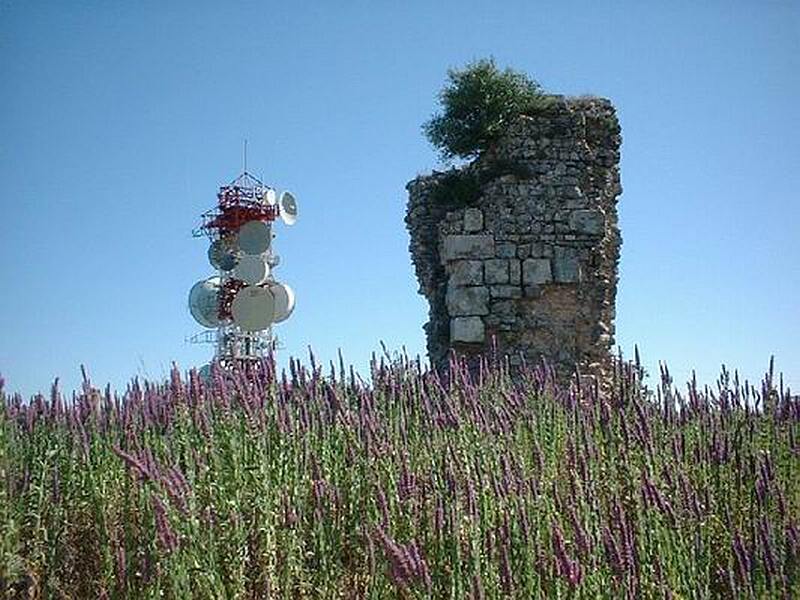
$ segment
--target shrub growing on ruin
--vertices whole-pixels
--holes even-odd
[[[521,114],[531,114],[547,106],[550,100],[543,92],[539,84],[525,74],[509,68],[499,70],[493,58],[477,60],[460,70],[452,69],[448,70],[448,81],[438,95],[442,110],[423,125],[423,131],[433,146],[439,150],[443,159],[448,160],[456,157],[468,159],[477,157],[502,135],[511,122]]]

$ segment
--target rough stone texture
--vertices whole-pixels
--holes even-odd
[[[483,343],[485,340],[485,326],[483,320],[479,317],[475,316],[473,317],[454,317],[450,323],[450,338],[453,342],[468,343]]]
[[[465,211],[464,218],[464,231],[467,233],[471,233],[481,231],[483,228],[483,214],[480,209],[470,208]]]
[[[509,283],[513,285],[519,285],[521,282],[521,261],[513,259],[509,261]]]
[[[581,279],[580,254],[574,248],[557,246],[555,249],[555,255],[552,262],[554,281],[561,283],[578,283]]]
[[[518,286],[499,285],[497,286],[491,286],[490,290],[492,298],[503,298],[522,297],[522,288]]]
[[[523,283],[526,285],[538,285],[552,282],[553,278],[550,259],[544,258],[531,258],[523,261]]]
[[[489,259],[484,262],[485,280],[486,284],[505,284],[509,283],[509,261],[504,259]]]
[[[466,259],[489,258],[494,256],[494,240],[492,236],[488,235],[446,235],[443,240],[443,246],[441,254],[443,260],[447,262],[458,259]]]
[[[604,216],[602,212],[598,210],[576,210],[570,214],[569,221],[570,229],[578,233],[590,235],[602,235],[604,228]]]
[[[451,316],[485,315],[489,313],[488,307],[489,291],[488,287],[470,287],[448,286],[446,300],[448,312]]]
[[[500,353],[510,355],[511,365],[520,365],[520,355],[530,364],[543,356],[554,362],[562,376],[569,377],[579,362],[582,372],[605,376],[609,373],[614,334],[615,302],[620,243],[616,206],[620,192],[619,165],[620,130],[613,106],[605,98],[557,98],[552,108],[534,117],[520,117],[487,153],[462,169],[477,173],[503,160],[524,168],[511,175],[496,176],[481,187],[481,196],[473,206],[434,204],[430,194],[446,173],[419,176],[408,184],[409,198],[405,220],[410,233],[410,250],[421,292],[428,300],[430,308],[426,332],[429,357],[436,368],[445,368],[451,348],[472,358],[489,350],[494,336]]]
[[[450,268],[450,274],[449,281],[451,285],[467,286],[476,285],[481,285],[483,282],[483,262],[476,260],[459,260],[451,263]]]

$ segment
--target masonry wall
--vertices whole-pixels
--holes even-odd
[[[539,116],[521,117],[486,155],[461,169],[465,173],[494,172],[493,164],[511,165],[513,173],[489,178],[481,184],[479,198],[466,204],[436,201],[434,191],[449,174],[436,172],[409,181],[406,222],[410,236],[410,250],[420,288],[430,305],[429,320],[425,327],[429,357],[434,367],[446,367],[450,349],[474,357],[489,350],[494,336],[500,353],[510,357],[512,365],[540,360],[542,355],[554,363],[562,374],[570,376],[579,362],[584,373],[607,374],[614,337],[615,301],[621,237],[617,225],[617,198],[621,191],[619,172],[620,129],[613,105],[606,99],[557,97],[552,107]]]

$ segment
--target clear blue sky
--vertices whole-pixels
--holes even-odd
[[[278,227],[276,244],[284,262],[275,272],[299,294],[295,315],[277,328],[288,354],[305,356],[308,344],[326,361],[340,348],[362,370],[382,338],[390,348],[423,354],[427,304],[417,293],[403,220],[407,180],[441,165],[419,129],[432,112],[447,69],[486,56],[529,73],[551,92],[575,95],[591,93],[612,99],[623,129],[620,212],[623,241],[617,312],[618,343],[628,356],[637,342],[651,371],[663,359],[681,380],[695,368],[701,381],[713,383],[723,361],[751,379],[761,375],[772,353],[791,386],[800,392],[800,110],[800,5],[796,2],[670,2],[666,3],[470,2],[205,3],[201,2],[30,2],[1,0],[0,5],[0,271],[0,369],[9,389],[27,394],[46,389],[56,375],[70,389],[79,382],[79,363],[85,363],[96,383],[123,386],[132,375],[163,376],[174,359],[183,367],[205,363],[212,348],[183,343],[197,328],[185,308],[192,283],[211,274],[204,241],[190,237],[202,211],[213,206],[217,188],[240,173],[243,138],[249,139],[249,167],[271,186],[296,192],[302,214],[295,228]]]

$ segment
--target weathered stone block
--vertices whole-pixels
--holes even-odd
[[[576,210],[571,213],[569,219],[569,225],[570,229],[576,232],[588,235],[602,235],[605,227],[605,218],[603,214],[600,210]]]
[[[555,247],[553,262],[553,275],[556,282],[563,283],[575,283],[579,282],[581,278],[580,269],[580,263],[578,253],[574,248],[564,247]]]
[[[485,326],[482,319],[476,316],[470,317],[457,317],[450,320],[450,336],[451,342],[470,343],[483,343],[485,340]]]
[[[503,299],[492,302],[492,313],[501,317],[510,317],[514,315],[514,305],[511,300],[507,300]]]
[[[510,242],[504,242],[497,245],[497,249],[496,253],[497,257],[502,258],[511,258],[515,257],[517,252],[517,245]]]
[[[475,208],[469,208],[465,210],[464,217],[464,229],[465,233],[472,233],[480,231],[483,229],[484,219],[482,210]]]
[[[523,260],[522,267],[522,280],[525,285],[538,285],[551,282],[553,278],[550,261],[549,259],[535,258]]]
[[[522,289],[520,286],[504,285],[498,285],[496,286],[491,286],[490,290],[492,298],[518,298],[522,297]]]
[[[505,259],[492,259],[484,261],[484,268],[485,280],[487,284],[507,284],[509,281],[509,261]]]
[[[530,257],[535,258],[541,258],[548,257],[548,254],[545,253],[545,245],[540,242],[530,244]]]
[[[513,285],[520,285],[521,281],[521,261],[515,259],[509,260],[509,283]]]
[[[448,266],[449,276],[449,283],[455,286],[466,286],[481,285],[483,282],[483,262],[475,260],[460,260],[451,262]]]
[[[490,235],[448,235],[444,237],[442,250],[441,254],[442,260],[446,262],[459,259],[471,259],[490,258],[494,256],[494,238]]]
[[[488,314],[489,289],[486,287],[460,287],[448,285],[446,300],[448,312],[451,316],[467,316],[484,315]]]

